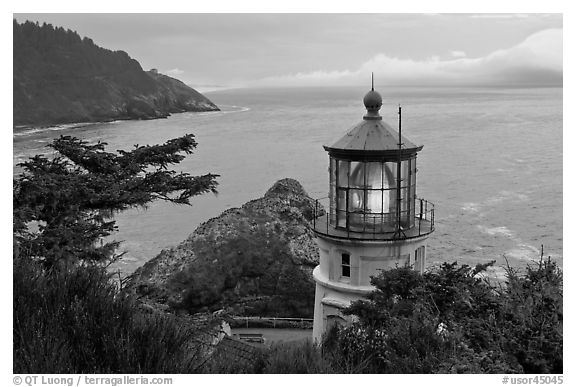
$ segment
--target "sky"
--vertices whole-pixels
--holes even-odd
[[[446,85],[561,86],[563,66],[563,14],[281,14],[68,14],[13,14],[20,23],[27,20],[49,23],[76,31],[104,48],[125,51],[140,63],[145,70],[155,68],[200,89],[214,86],[231,87],[335,86],[364,84],[374,71],[376,81],[388,85]]]

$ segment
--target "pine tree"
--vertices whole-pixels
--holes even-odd
[[[192,176],[186,173],[177,173],[167,168],[182,161],[186,154],[191,154],[197,145],[193,135],[189,134],[182,137],[170,140],[161,145],[147,146],[136,145],[132,151],[105,152],[106,143],[100,142],[92,145],[74,137],[62,136],[49,145],[58,153],[51,159],[41,156],[36,156],[19,165],[24,170],[13,183],[13,219],[15,247],[17,252],[42,262],[48,268],[64,264],[79,262],[108,262],[118,257],[115,252],[119,242],[104,242],[104,238],[112,234],[116,229],[113,214],[130,208],[145,207],[151,202],[158,199],[189,206],[191,197],[209,192],[216,193],[218,175],[210,174]]]

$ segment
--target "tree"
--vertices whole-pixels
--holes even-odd
[[[85,141],[69,136],[62,136],[49,145],[58,154],[50,159],[43,156],[36,156],[19,165],[24,170],[13,183],[13,221],[15,245],[17,252],[41,261],[48,268],[72,262],[107,262],[119,257],[114,253],[120,242],[104,242],[104,238],[112,234],[117,229],[112,219],[114,214],[132,207],[145,207],[151,202],[158,199],[189,206],[191,197],[209,192],[216,193],[218,175],[212,174],[193,176],[186,173],[167,170],[169,166],[180,163],[187,154],[191,154],[197,145],[193,135],[189,134],[182,137],[170,140],[161,145],[143,146],[136,145],[132,151],[105,152],[106,143],[101,142],[91,145]]]

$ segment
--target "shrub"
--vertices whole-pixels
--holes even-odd
[[[199,328],[181,321],[174,316],[166,315],[144,314],[139,311],[131,299],[119,292],[103,268],[92,265],[72,267],[68,270],[47,270],[41,265],[24,257],[15,257],[14,262],[14,278],[13,299],[14,309],[13,332],[14,373],[171,373],[194,372],[203,355]]]
[[[327,336],[324,347],[333,359],[343,359],[365,372],[398,373],[444,373],[451,372],[464,373],[562,373],[562,273],[555,263],[542,257],[535,265],[529,265],[523,275],[509,268],[506,285],[498,288],[486,281],[480,274],[493,263],[473,267],[445,263],[438,268],[421,276],[407,267],[384,271],[371,282],[377,288],[366,299],[355,302],[343,313],[357,315],[357,322]]]
[[[290,374],[333,373],[330,362],[324,359],[320,350],[311,340],[297,342],[279,343],[272,346],[267,354],[265,361],[266,365],[262,371],[263,373],[276,374]]]

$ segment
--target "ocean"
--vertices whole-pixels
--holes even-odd
[[[412,142],[425,145],[418,158],[417,195],[435,203],[435,231],[429,239],[428,266],[450,261],[472,265],[496,260],[495,276],[502,275],[507,261],[512,267],[523,267],[532,260],[539,259],[541,244],[546,256],[550,256],[562,266],[562,101],[562,88],[379,88],[385,102],[380,112],[386,122],[397,128],[397,106],[402,104],[402,132]],[[51,154],[46,144],[61,135],[72,135],[86,140],[107,142],[109,150],[129,149],[135,144],[155,144],[192,132],[199,145],[176,169],[195,174],[215,173],[220,175],[217,195],[208,194],[193,199],[193,206],[179,206],[157,201],[145,209],[135,209],[119,214],[116,219],[119,230],[114,239],[124,241],[120,250],[128,252],[115,267],[127,275],[162,251],[183,241],[201,223],[228,209],[262,196],[275,181],[288,176],[298,180],[312,197],[326,197],[328,190],[328,157],[322,146],[331,144],[362,119],[365,112],[362,100],[367,88],[232,89],[210,92],[205,94],[221,108],[221,112],[183,113],[159,120],[66,125],[49,128],[14,129],[13,138],[14,172],[18,171],[16,164],[35,154]]]

